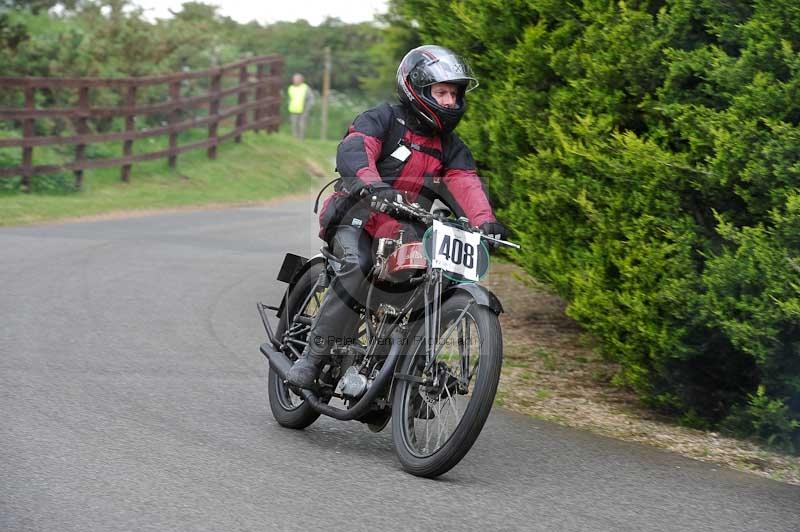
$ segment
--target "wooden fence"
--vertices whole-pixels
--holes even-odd
[[[15,90],[24,93],[24,107],[16,108],[0,107],[0,120],[12,121],[21,128],[22,138],[0,138],[0,148],[22,148],[21,165],[0,168],[0,178],[22,176],[21,189],[27,192],[33,175],[69,171],[74,172],[76,187],[80,188],[85,169],[121,166],[121,180],[129,182],[132,163],[167,157],[170,167],[175,167],[178,155],[189,150],[205,148],[209,158],[215,158],[217,145],[231,138],[240,143],[242,132],[249,130],[276,131],[280,124],[281,89],[283,60],[277,56],[261,56],[207,70],[148,77],[111,79],[91,78],[14,78],[0,77],[0,89],[7,93]],[[34,147],[74,145],[74,160],[63,164],[34,165]],[[76,91],[77,106],[70,108],[37,108],[37,91],[59,92]],[[36,135],[36,121],[41,119],[61,120],[72,124],[72,135]],[[122,156],[113,158],[87,158],[86,146],[103,142],[122,142]],[[136,140],[169,135],[168,148],[145,153],[134,153],[133,147]],[[124,119],[124,131],[92,133],[88,123],[92,119],[108,119],[119,118]],[[121,104],[115,107],[92,107],[91,91],[99,89],[115,91]],[[166,101],[137,105],[137,93],[159,86],[166,96]],[[180,132],[207,126],[207,139],[182,144],[177,143]],[[166,120],[155,127],[136,129],[136,117],[165,116]],[[192,87],[201,86],[205,92],[201,94],[185,95],[185,89],[191,83]],[[231,130],[221,134],[220,124],[233,122]],[[225,98],[235,99],[234,105],[224,106]]]

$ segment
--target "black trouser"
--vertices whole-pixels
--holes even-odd
[[[338,266],[334,264],[336,272],[329,289],[321,305],[308,336],[312,352],[320,356],[329,354],[331,347],[342,344],[351,333],[357,322],[358,314],[353,308],[357,304],[364,305],[368,287],[366,276],[372,266],[372,238],[368,233],[355,227],[342,225],[336,228],[334,235],[330,239],[331,252],[343,262]]]
[[[365,307],[369,284],[366,277],[373,265],[373,238],[365,231],[349,225],[339,225],[329,240],[331,251],[337,257],[342,259],[308,335],[312,353],[318,358],[329,354],[331,348],[351,340],[351,335],[357,323],[358,314],[353,307]],[[373,289],[371,311],[375,310],[375,302],[393,300],[401,306],[405,304],[410,293],[402,289],[385,292],[386,286]],[[420,241],[425,230],[425,226],[404,224],[405,237],[403,241]]]

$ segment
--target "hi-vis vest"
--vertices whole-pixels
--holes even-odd
[[[299,85],[291,85],[288,87],[289,105],[288,109],[290,113],[297,114],[303,113],[305,105],[306,96],[309,89],[308,85],[304,82]]]

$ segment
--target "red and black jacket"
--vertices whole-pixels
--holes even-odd
[[[408,125],[408,116],[404,107],[383,104],[358,115],[337,149],[337,169],[342,179],[335,192],[325,200],[320,215],[321,237],[327,241],[338,224],[352,225],[363,228],[374,238],[388,237],[394,239],[403,224],[385,214],[369,211],[364,200],[359,200],[361,189],[383,182],[404,193],[409,201],[420,203],[426,210],[438,197],[458,216],[466,216],[473,226],[496,220],[481,181],[476,172],[475,164],[469,149],[453,132],[443,136],[426,136]],[[390,155],[401,145],[407,147],[411,154],[404,162]]]

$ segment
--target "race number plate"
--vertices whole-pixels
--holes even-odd
[[[478,282],[479,278],[478,264],[481,250],[480,235],[447,225],[434,219],[432,229],[432,267],[442,269],[446,272],[458,275],[465,279]]]

